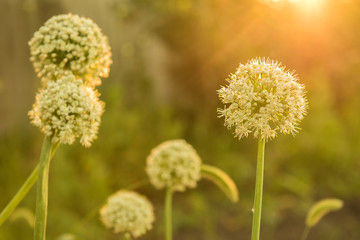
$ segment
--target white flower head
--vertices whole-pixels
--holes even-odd
[[[299,122],[302,120],[307,111],[308,106],[305,94],[304,86],[298,82],[298,78],[292,73],[286,70],[280,63],[266,59],[257,58],[249,61],[245,64],[240,64],[235,73],[230,75],[228,79],[228,85],[217,91],[221,101],[225,104],[224,109],[218,109],[219,117],[224,117],[225,125],[229,128],[235,127],[235,134],[238,138],[247,137],[251,132],[256,137],[266,138],[266,140],[274,138],[278,132],[286,134],[297,132]]]
[[[30,59],[33,63],[35,70],[38,75],[46,84],[48,80],[55,80],[60,77],[72,74],[77,78],[83,79],[87,85],[92,86],[101,85],[100,77],[108,77],[110,64],[112,64],[110,48],[108,43],[108,39],[102,33],[100,28],[90,19],[69,14],[55,16],[51,18],[37,31],[29,42],[31,57]]]
[[[72,144],[76,138],[80,138],[80,143],[86,147],[90,146],[92,141],[96,139],[98,130],[100,124],[101,116],[104,110],[104,103],[98,99],[99,93],[90,87],[83,84],[82,80],[78,79],[71,75],[59,79],[56,81],[49,81],[45,89],[40,90],[36,97],[36,101],[32,109],[29,113],[30,118],[32,119],[31,123],[40,128],[43,133],[52,139],[52,142],[58,142],[62,144]]]
[[[196,187],[197,182],[201,177],[200,172],[201,164],[201,160],[194,148],[185,141],[183,140],[170,140],[172,141],[167,141],[161,144],[152,150],[150,154],[147,158],[147,162],[146,171],[150,179],[150,181],[156,188],[161,189],[165,187],[171,187],[175,191],[183,191],[187,188],[192,188]]]
[[[123,232],[126,234],[130,234],[134,237],[138,237],[144,234],[152,228],[152,224],[155,220],[153,207],[151,203],[143,196],[133,191],[121,190],[116,193],[108,198],[107,203],[100,210],[100,218],[106,227],[112,229],[116,233]]]

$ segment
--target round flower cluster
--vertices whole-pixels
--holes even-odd
[[[146,171],[150,179],[150,181],[156,188],[160,189],[166,187],[171,187],[175,191],[184,191],[186,187],[193,188],[195,187],[197,182],[201,177],[200,173],[201,167],[201,160],[194,148],[185,141],[183,140],[171,140],[173,141],[168,141],[161,144],[152,150],[150,154],[147,158],[147,162]]]
[[[40,128],[43,133],[52,139],[52,142],[58,142],[62,144],[72,144],[78,136],[80,139],[80,143],[86,147],[89,147],[96,136],[100,123],[100,119],[104,109],[104,103],[98,99],[99,93],[90,87],[84,85],[82,81],[71,75],[59,79],[56,81],[49,81],[46,87],[39,92],[36,96],[36,100],[32,110],[29,113],[32,124]]]
[[[225,125],[229,128],[235,127],[235,134],[238,138],[247,137],[249,133],[253,133],[255,137],[259,137],[267,139],[271,139],[275,137],[278,131],[287,134],[291,133],[295,134],[298,128],[297,125],[303,118],[306,113],[308,106],[305,94],[304,86],[298,82],[298,78],[292,73],[287,71],[279,63],[264,59],[255,59],[248,61],[245,65],[240,64],[235,73],[230,75],[227,86],[218,90],[218,94],[222,102],[227,105],[222,109],[218,109],[219,117],[225,117]]]
[[[107,38],[103,35],[100,28],[90,19],[69,14],[55,16],[51,18],[37,31],[29,42],[31,54],[31,60],[38,75],[45,83],[49,80],[56,80],[60,77],[72,74],[73,75],[84,80],[87,85],[93,86],[100,85],[101,81],[99,77],[108,77],[109,72],[109,68],[112,63],[110,49]]]
[[[153,211],[153,207],[151,203],[143,196],[133,191],[121,190],[108,198],[107,203],[100,210],[100,218],[101,220],[107,228],[112,228],[115,233],[123,232],[126,234],[130,234],[134,237],[138,237],[146,233],[146,231],[150,230],[155,219]]]

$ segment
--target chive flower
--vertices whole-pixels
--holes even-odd
[[[280,63],[266,59],[257,58],[248,61],[246,64],[240,64],[235,73],[231,74],[227,80],[228,85],[217,91],[220,99],[225,105],[223,109],[218,109],[219,117],[224,117],[225,125],[229,128],[235,128],[235,135],[240,139],[253,133],[256,138],[261,137],[267,140],[275,137],[278,132],[286,134],[290,133],[294,135],[297,131],[299,122],[302,120],[307,111],[308,106],[305,94],[304,86],[298,82],[297,76],[292,72],[287,71]]]
[[[150,154],[147,158],[147,162],[146,171],[150,179],[150,181],[156,188],[161,189],[165,187],[171,187],[175,191],[183,191],[187,188],[192,188],[196,187],[197,182],[201,177],[200,173],[201,167],[201,160],[194,148],[185,141],[183,140],[170,140],[172,141],[167,141],[161,144],[152,150]]]
[[[38,76],[42,79],[45,84],[49,80],[55,80],[62,76],[68,75],[72,74],[78,78],[82,78],[87,85],[94,86],[101,84],[100,77],[108,77],[109,72],[109,68],[112,63],[110,49],[107,37],[103,35],[100,28],[90,19],[71,14],[64,14],[55,16],[49,19],[38,31],[34,33],[33,37],[29,42],[32,63]]]
[[[91,146],[91,142],[96,139],[98,130],[100,124],[101,116],[104,110],[104,103],[98,99],[100,93],[88,86],[84,85],[81,79],[77,79],[72,75],[58,79],[57,81],[49,81],[46,87],[38,92],[35,103],[29,114],[32,124],[40,128],[45,135],[51,138],[53,143],[58,142],[62,144],[72,144],[76,138],[80,138],[80,143],[86,147]]]
[[[135,192],[125,190],[121,190],[116,193],[108,198],[107,202],[100,210],[100,218],[101,220],[107,228],[112,229],[116,233],[123,232],[126,234],[130,234],[134,237],[138,237],[146,233],[147,231],[152,229],[152,224],[155,220],[153,207],[147,198]]]

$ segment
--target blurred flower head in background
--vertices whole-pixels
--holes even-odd
[[[138,237],[144,234],[152,228],[152,224],[155,220],[153,207],[151,203],[143,196],[133,191],[121,190],[116,193],[108,198],[107,203],[100,210],[100,218],[101,220],[107,228],[111,228],[116,233],[123,232],[126,234],[130,234],[134,237]]]
[[[165,187],[171,187],[175,191],[183,191],[187,188],[192,188],[196,187],[197,182],[201,177],[200,173],[201,165],[201,160],[194,148],[184,140],[170,140],[172,141],[167,141],[161,144],[152,150],[150,154],[147,158],[147,163],[146,170],[151,182],[156,188],[161,189]]]
[[[99,93],[90,87],[83,85],[82,80],[76,78],[72,75],[60,78],[56,81],[49,81],[46,87],[39,92],[36,96],[36,101],[32,109],[29,113],[30,118],[32,119],[31,123],[40,128],[43,133],[52,139],[52,142],[58,142],[62,144],[72,144],[78,136],[80,139],[80,143],[86,147],[91,146],[91,142],[96,138],[101,119],[101,116],[104,110],[104,103],[98,99]]]
[[[46,84],[47,80],[55,80],[62,76],[70,75],[71,74],[84,80],[86,85],[92,86],[101,85],[100,77],[108,77],[109,72],[109,68],[112,63],[110,49],[107,37],[103,35],[100,28],[90,19],[69,14],[55,16],[51,18],[37,31],[29,42],[31,57],[30,59],[33,63],[34,68],[38,75]]]
[[[230,75],[227,86],[221,88],[218,92],[220,99],[225,105],[223,109],[218,109],[219,117],[225,117],[225,125],[229,128],[235,127],[235,135],[240,139],[249,135],[249,133],[253,133],[255,137],[270,139],[274,138],[278,132],[289,134],[289,133],[296,134],[299,122],[303,119],[308,107],[303,84],[298,83],[298,78],[292,73],[287,71],[280,63],[266,59],[257,58],[249,61],[245,64],[240,64],[235,73]]]

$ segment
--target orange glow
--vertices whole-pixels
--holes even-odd
[[[275,3],[273,4],[282,3],[287,3],[294,4],[294,6],[300,10],[304,11],[308,13],[312,13],[319,12],[324,6],[325,0],[271,0],[266,2],[271,3]]]
[[[324,0],[289,0],[289,2],[290,2],[301,5],[306,8],[310,10],[313,9],[317,9],[323,6]]]

